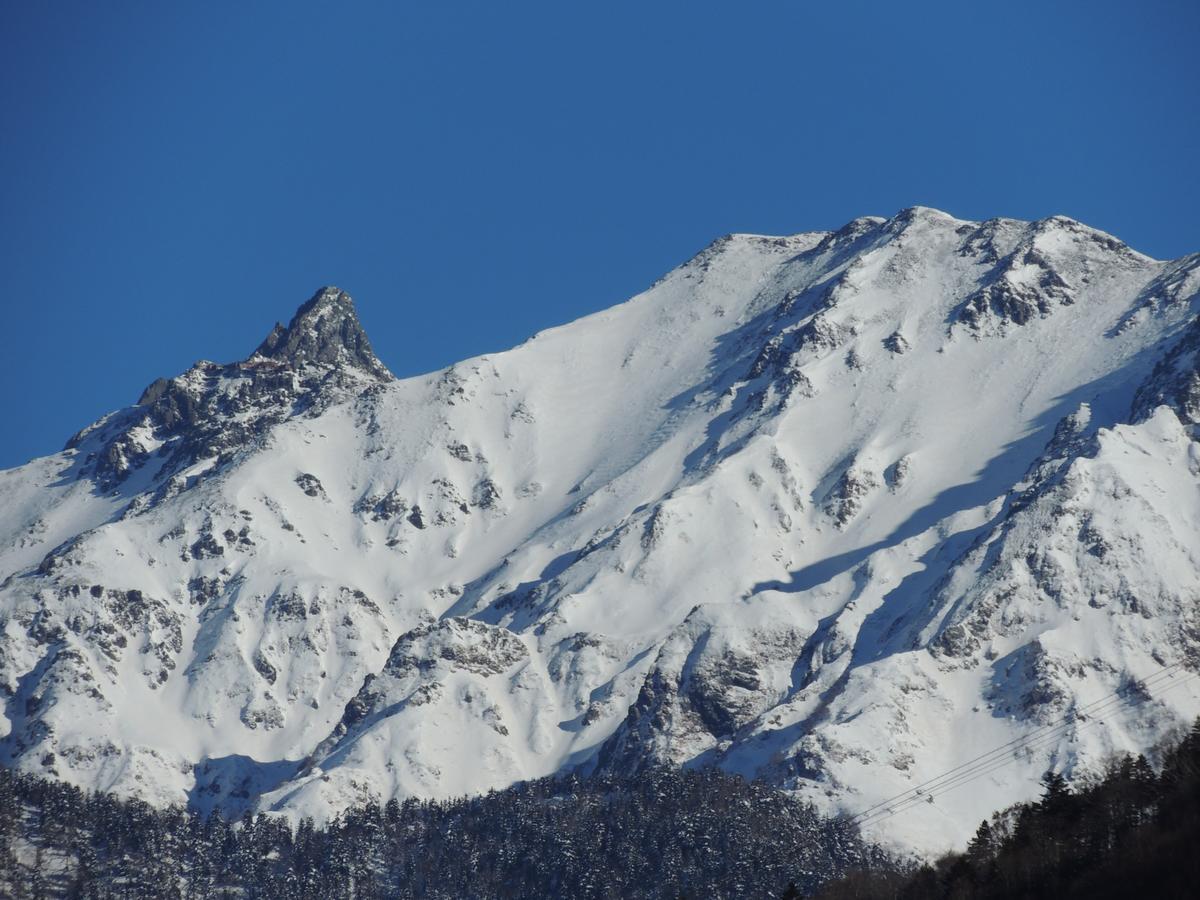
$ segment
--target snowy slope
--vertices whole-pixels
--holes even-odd
[[[1199,256],[1159,263],[1074,220],[966,222],[918,207],[889,219],[859,218],[836,233],[725,237],[627,303],[429,376],[396,381],[375,357],[345,293],[325,288],[240,364],[201,363],[77,435],[64,452],[0,474],[0,752],[8,764],[147,800],[326,817],[366,798],[474,793],[567,768],[713,763],[801,791],[830,809],[861,810],[1174,663],[1197,663],[1200,542]],[[958,843],[991,808],[1032,795],[1045,768],[1086,775],[1116,750],[1145,749],[1200,711],[1200,689],[1184,667],[1170,689],[1071,727],[962,789],[871,826],[879,836],[922,849]]]

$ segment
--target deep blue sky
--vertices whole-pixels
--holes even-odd
[[[0,251],[4,277],[0,390],[0,467],[56,450],[79,426],[136,399],[144,384],[202,359],[240,359],[320,285],[334,283],[352,292],[379,356],[399,375],[412,375],[519,342],[532,332],[621,301],[724,232],[786,233],[839,226],[855,216],[930,204],[962,217],[1071,215],[1162,258],[1200,250],[1200,3],[1041,2],[605,3],[80,3],[9,2],[0,11]]]

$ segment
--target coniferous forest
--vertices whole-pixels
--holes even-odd
[[[157,810],[139,801],[124,801],[8,770],[0,770],[0,896],[17,898],[66,897],[95,898],[536,898],[780,897],[792,883],[808,892],[828,878],[854,870],[887,865],[886,856],[864,844],[851,827],[821,818],[811,808],[778,791],[715,771],[669,771],[659,769],[628,779],[567,777],[530,782],[478,798],[440,802],[396,801],[354,810],[321,829],[303,821],[294,831],[282,817],[246,817],[236,824],[175,809]]]
[[[1200,872],[1200,722],[1178,743],[1163,752],[1157,770],[1144,757],[1119,759],[1104,777],[1071,790],[1058,775],[1047,775],[1041,800],[1008,808],[981,824],[966,850],[918,867],[907,866],[862,840],[851,825],[822,818],[809,806],[770,788],[713,770],[651,770],[636,777],[547,778],[480,797],[437,802],[397,801],[355,809],[319,829],[306,820],[293,829],[282,817],[248,816],[237,822],[95,793],[0,768],[0,897],[157,898],[530,898],[800,898],[886,900],[929,898],[1191,897]]]

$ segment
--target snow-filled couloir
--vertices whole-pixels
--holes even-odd
[[[1011,741],[1003,764],[867,826],[870,834],[923,850],[960,843],[991,809],[1033,795],[1046,768],[1082,777],[1121,751],[1147,751],[1200,711],[1200,443],[1200,255],[1161,263],[1071,219],[965,221],[917,207],[889,219],[859,218],[835,233],[724,237],[629,302],[429,376],[396,380],[375,356],[346,293],[324,288],[242,363],[201,362],[79,433],[63,452],[0,474],[0,753],[5,764],[158,803],[327,817],[364,800],[480,792],[565,769],[714,764],[801,792],[829,811],[858,812]],[[1102,716],[1072,713],[1138,684]]]

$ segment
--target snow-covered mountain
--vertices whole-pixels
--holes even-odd
[[[397,381],[376,358],[345,293],[326,287],[242,363],[199,363],[77,434],[61,453],[0,473],[0,752],[4,764],[155,802],[328,817],[364,799],[482,792],[574,766],[629,769],[655,762],[717,765],[802,792],[828,810],[859,811],[1011,741],[1009,763],[868,828],[874,835],[926,850],[960,842],[995,807],[1033,795],[1046,768],[1086,776],[1118,751],[1148,749],[1200,711],[1200,510],[1200,254],[1161,263],[1069,218],[974,223],[918,207],[889,219],[859,218],[835,233],[724,237],[627,303],[431,375]],[[1140,699],[1080,717],[1034,745],[1020,742],[1080,707],[1167,671]]]

